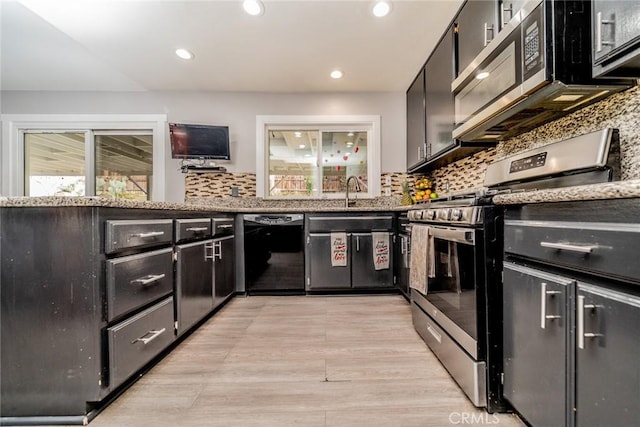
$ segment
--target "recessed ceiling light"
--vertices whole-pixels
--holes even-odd
[[[331,78],[335,79],[339,79],[343,77],[343,72],[339,70],[333,70],[330,74]]]
[[[299,147],[300,149],[304,149],[306,147],[305,144],[300,144]]]
[[[354,136],[354,133],[353,132],[349,132],[347,135],[350,137]]]
[[[186,60],[190,60],[194,58],[195,57],[193,53],[186,49],[182,48],[178,48],[175,52],[177,56],[181,58]]]
[[[300,138],[302,136],[302,132],[297,131],[295,132],[294,133],[295,137]]]
[[[262,15],[264,12],[264,6],[261,0],[244,0],[243,3],[243,8],[248,15],[257,16]]]
[[[481,80],[486,79],[491,74],[487,71],[480,71],[475,77],[476,79]]]
[[[382,0],[380,1],[376,1],[372,9],[372,13],[377,17],[383,17],[387,15],[391,12],[391,2],[387,0]]]

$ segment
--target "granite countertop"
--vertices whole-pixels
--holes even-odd
[[[597,184],[531,191],[518,192],[509,194],[494,195],[493,202],[500,205],[525,204],[552,202],[575,201],[629,198],[640,198],[640,180],[627,180]]]
[[[279,213],[332,212],[373,212],[406,211],[412,206],[399,206],[399,198],[394,197],[370,199],[355,199],[355,206],[344,208],[344,200],[340,199],[314,200],[265,200],[257,198],[246,199],[234,198],[210,199],[199,199],[189,200],[185,203],[180,203],[145,201],[137,201],[122,199],[108,199],[97,197],[0,197],[0,207],[68,207],[72,206],[105,207],[131,209],[144,209],[190,211],[209,211],[235,213]]]

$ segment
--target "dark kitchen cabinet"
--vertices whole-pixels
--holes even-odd
[[[500,0],[498,5],[499,9],[499,18],[500,30],[506,26],[512,18],[518,13],[527,0]]]
[[[578,282],[577,307],[576,400],[576,425],[580,427],[613,425],[624,426],[640,425],[640,360],[640,342],[637,338],[637,330],[634,326],[640,325],[640,296],[634,296]]]
[[[386,254],[388,258],[389,268],[376,269],[374,262],[375,241],[373,233],[353,233],[351,236],[351,286],[354,288],[368,288],[393,287],[393,266],[392,262],[391,249],[393,242],[393,233],[389,232],[386,248]]]
[[[568,425],[567,399],[568,395],[567,372],[569,325],[567,314],[572,281],[564,278],[506,262],[504,268],[503,306],[504,324],[503,328],[504,386],[504,396],[532,426],[563,426]]]
[[[328,289],[383,288],[393,286],[393,267],[390,247],[393,241],[393,234],[389,232],[389,244],[387,251],[389,258],[389,268],[376,270],[374,265],[373,256],[374,247],[372,233],[347,233],[347,261],[346,266],[333,266],[331,260],[332,250],[330,233],[310,233],[309,238],[308,250],[309,266],[309,290]]]
[[[407,111],[407,121],[406,125],[407,141],[406,153],[407,159],[407,171],[411,172],[423,165],[426,159],[425,130],[425,73],[423,68],[421,70],[407,91],[406,95]]]
[[[220,305],[230,296],[235,292],[235,237],[232,235],[214,239],[214,279],[213,290],[214,294],[213,303],[214,308]]]
[[[496,0],[471,0],[466,2],[455,19],[455,24],[458,40],[457,48],[458,66],[457,72],[460,73],[467,68],[480,52],[497,34],[497,19],[498,15],[497,11],[498,3]]]
[[[344,266],[332,266],[332,241],[330,233],[311,233],[308,237],[307,253],[306,257],[308,261],[308,271],[307,290],[328,289],[351,289],[351,270],[349,262]],[[350,249],[347,243],[347,254],[349,254]],[[349,235],[346,240],[349,241]]]
[[[175,290],[177,326],[177,332],[179,336],[187,331],[210,312],[213,307],[213,270],[214,248],[213,240],[206,240],[176,246],[176,286]]]
[[[305,265],[306,275],[306,287],[307,291],[332,290],[371,289],[393,288],[393,238],[394,216],[389,214],[366,215],[330,214],[310,214],[305,217],[306,239]],[[380,259],[388,257],[388,269],[382,263],[378,263],[379,269],[375,269],[374,254],[382,254]],[[345,266],[331,261],[336,254],[345,256]],[[333,244],[343,246],[345,250],[336,250]]]
[[[438,156],[455,145],[452,135],[455,120],[454,101],[454,96],[451,90],[451,83],[454,78],[454,32],[452,27],[445,34],[435,48],[425,66],[425,111],[426,133],[427,160]]]
[[[640,77],[640,5],[637,1],[617,0],[593,0],[592,25],[593,77]]]
[[[638,220],[640,209],[636,198],[597,201],[563,202],[506,207],[504,224],[504,246],[505,254],[503,288],[504,335],[504,395],[530,425],[573,425],[577,426],[640,425],[640,341],[636,329],[640,322],[640,269],[635,261],[638,243]]]

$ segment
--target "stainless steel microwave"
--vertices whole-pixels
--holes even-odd
[[[466,69],[462,70],[452,84],[455,102],[455,125],[452,137],[464,141],[496,141],[510,138],[631,86],[635,84],[634,80],[598,81],[591,77],[591,24],[591,1],[528,0],[504,27],[494,40],[485,47]]]

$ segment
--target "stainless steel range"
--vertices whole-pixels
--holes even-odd
[[[617,178],[617,131],[605,129],[594,133],[548,145],[508,157],[488,166],[485,182],[486,187],[433,201],[408,212],[412,242],[410,278],[413,323],[418,332],[474,404],[491,412],[508,410],[509,406],[503,398],[501,378],[503,370],[502,343],[502,269],[503,247],[503,209],[492,204],[492,195],[507,192],[609,181]]]

